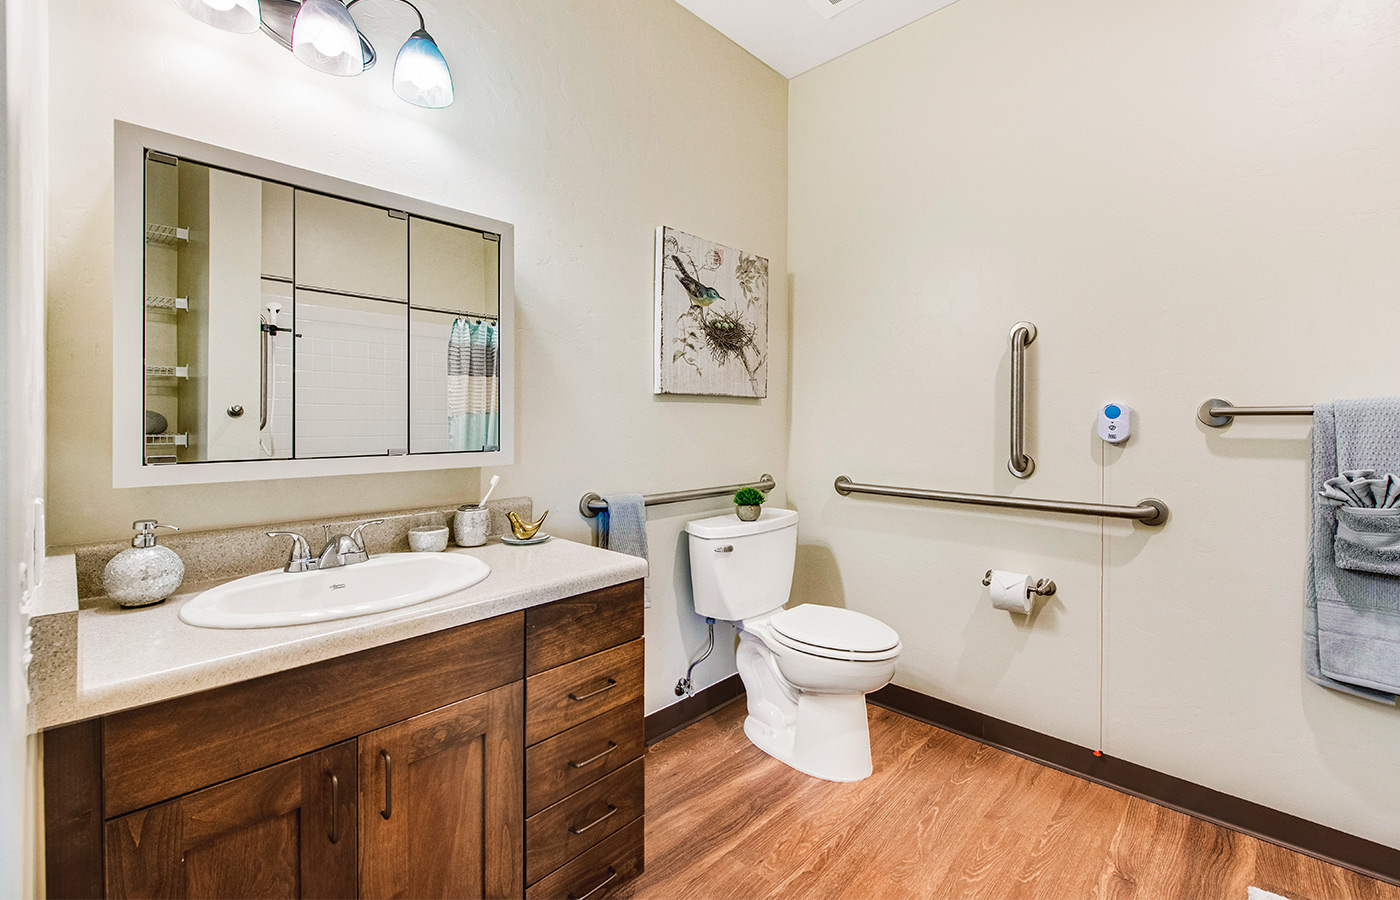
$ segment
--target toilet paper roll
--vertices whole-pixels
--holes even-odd
[[[993,606],[997,609],[1029,615],[1033,608],[1030,576],[1026,574],[999,570],[994,570],[991,575],[990,594]]]

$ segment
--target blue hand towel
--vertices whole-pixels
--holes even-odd
[[[597,520],[598,524],[599,546],[613,551],[648,559],[645,504],[642,494],[618,494],[604,497],[608,509],[599,513]]]
[[[1391,575],[1340,567],[1334,551],[1339,507],[1329,495],[1338,489],[1338,475],[1350,482],[1364,470],[1376,472],[1400,472],[1400,399],[1339,401],[1315,406],[1312,451],[1313,510],[1305,626],[1305,672],[1310,679],[1321,685],[1382,703],[1394,703],[1400,688],[1400,579]]]

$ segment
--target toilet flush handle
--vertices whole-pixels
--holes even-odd
[[[720,553],[732,553],[734,549],[733,545],[723,545],[715,548],[715,552]]]

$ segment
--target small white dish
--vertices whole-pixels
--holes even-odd
[[[503,543],[516,546],[526,546],[538,544],[548,541],[552,535],[545,533],[538,533],[534,537],[527,539],[517,539],[510,535],[503,535],[501,539]]]
[[[448,541],[448,529],[446,525],[439,526],[421,526],[410,529],[408,536],[409,545],[412,552],[441,552],[446,549]]]

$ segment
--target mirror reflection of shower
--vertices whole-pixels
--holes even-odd
[[[264,458],[291,459],[292,439],[292,404],[291,400],[293,324],[292,300],[284,293],[285,286],[264,278],[262,304],[258,321],[259,365],[258,384],[259,408],[258,447]]]
[[[274,362],[275,339],[280,330],[277,318],[282,310],[281,303],[272,300],[265,305],[266,315],[260,317],[260,446],[265,455],[270,457],[275,455],[275,437],[269,425],[275,411],[275,396],[271,388],[274,382],[273,374],[270,369]]]

